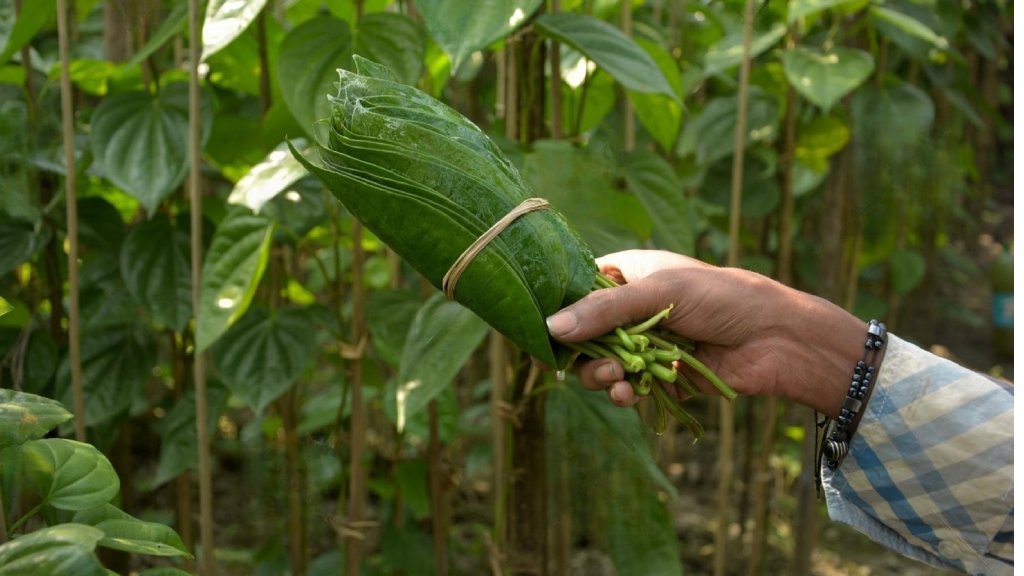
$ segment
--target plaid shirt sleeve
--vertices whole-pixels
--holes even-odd
[[[834,520],[848,524],[874,540],[905,555],[939,567],[950,568],[971,574],[1008,575],[1013,573],[1013,387],[936,356],[890,334],[886,353],[872,395],[846,457],[838,470],[832,472],[823,466],[823,483],[829,514]]]

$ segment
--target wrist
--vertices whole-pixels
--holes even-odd
[[[784,296],[790,304],[782,309],[790,313],[780,319],[781,324],[777,329],[783,334],[787,344],[786,369],[780,376],[780,394],[792,401],[809,407],[831,418],[838,416],[848,390],[853,368],[863,355],[866,323],[838,306],[822,298],[787,288]]]

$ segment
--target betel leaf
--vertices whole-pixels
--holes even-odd
[[[884,25],[890,26],[894,29],[926,43],[939,50],[949,50],[949,41],[915,18],[892,9],[877,5],[869,7],[869,12],[872,17]],[[887,27],[883,26],[879,28],[884,32],[890,31]]]
[[[202,29],[202,60],[206,59],[227,45],[244,31],[258,15],[268,0],[249,0],[245,1],[231,0],[210,0],[206,6],[206,12]]]
[[[347,66],[350,60],[352,36],[348,23],[330,16],[319,16],[297,26],[288,33],[281,42],[278,65],[278,78],[284,99],[289,109],[304,130],[311,135],[315,134],[315,121],[328,117],[330,109],[327,94],[332,93],[337,77],[335,70]]]
[[[387,79],[386,69],[357,58],[360,75],[341,70],[338,97],[332,97],[333,115],[327,142],[319,142],[319,158],[311,162],[298,155],[357,218],[437,287],[460,254],[492,225],[533,194],[520,174],[493,142],[466,118],[419,90]],[[586,294],[593,287],[595,271],[591,253],[555,210],[543,209],[518,218],[473,259],[454,288],[454,298],[493,325],[528,352],[552,365],[563,365],[569,357],[563,353],[558,359],[544,323],[544,317]]]
[[[428,31],[435,40],[449,55],[452,62],[451,70],[454,74],[466,58],[475,51],[481,50],[506,36],[533,15],[543,0],[480,0],[473,2],[466,2],[462,0],[421,0],[415,4],[423,16]]]
[[[740,64],[743,59],[743,32],[742,27],[736,26],[724,37],[708,49],[704,57],[704,73],[709,76],[717,74]],[[785,36],[786,27],[783,23],[778,23],[771,28],[763,32],[755,31],[749,50],[749,57],[753,59],[772,47]]]
[[[34,36],[45,26],[54,19],[56,12],[56,2],[29,2],[22,5],[10,33],[7,37],[3,51],[0,55],[0,64],[4,64],[19,50],[31,41]]]
[[[96,109],[92,118],[92,133],[90,139],[93,154],[104,176],[135,198],[152,214],[163,199],[183,182],[188,170],[188,84],[180,82],[165,85],[155,94],[139,91],[120,93],[105,99]],[[213,108],[208,96],[201,99],[201,138],[204,144],[213,121]]]
[[[27,222],[12,220],[0,219],[0,276],[5,275],[29,259],[46,244],[50,236],[50,227],[38,228]]]
[[[188,3],[176,3],[164,20],[154,33],[150,34],[146,44],[134,54],[130,60],[124,65],[129,68],[136,66],[142,62],[159,49],[171,39],[182,31],[188,16]]]
[[[421,306],[420,296],[410,290],[380,290],[371,292],[367,306],[367,320],[373,348],[385,362],[394,366],[398,366],[412,320]]]
[[[695,218],[693,212],[692,200],[686,196],[682,184],[673,169],[663,157],[652,152],[636,151],[626,158],[621,167],[621,173],[625,179],[627,188],[639,199],[653,223],[654,238],[658,247],[684,254],[695,254]]]
[[[445,299],[443,294],[434,294],[417,312],[409,331],[400,361],[395,394],[398,430],[402,430],[407,420],[414,416],[420,411],[447,386],[451,384],[462,365],[480,344],[488,331],[488,326],[470,311],[457,303]]]
[[[570,12],[541,14],[535,21],[535,27],[540,34],[568,45],[582,53],[611,75],[628,90],[643,93],[657,93],[665,95],[678,102],[679,97],[652,57],[621,31],[610,24],[594,17]]]
[[[119,478],[107,458],[92,445],[63,438],[51,438],[29,441],[22,445],[20,449],[25,462],[26,472],[31,479],[29,486],[38,493],[44,503],[58,509],[73,511],[88,509],[107,503],[116,496],[120,488]]]
[[[838,116],[817,116],[806,124],[799,126],[796,145],[794,150],[796,159],[819,172],[827,170],[829,158],[844,148],[850,140],[850,132],[845,122]]]
[[[255,214],[245,207],[237,207],[232,209],[218,227],[202,267],[201,280],[200,308],[196,333],[196,344],[198,351],[203,351],[215,342],[248,308],[267,263],[274,224],[269,218]]]
[[[282,144],[277,147],[264,158],[264,160],[252,167],[235,185],[228,198],[228,203],[244,205],[254,212],[260,212],[264,205],[297,181],[308,174],[305,168],[288,152],[286,147]]]
[[[14,539],[0,546],[0,576],[50,576],[60,574],[73,574],[77,576],[105,576],[109,574],[99,561],[94,552],[96,545],[103,537],[103,532],[95,527],[71,523],[66,523],[40,529]]]
[[[135,226],[125,238],[121,251],[121,270],[128,292],[137,303],[149,311],[157,322],[176,332],[182,332],[192,314],[190,244],[188,232],[175,229],[167,215],[159,214],[152,219]]]
[[[140,520],[108,503],[100,506],[75,512],[73,522],[98,528],[103,531],[104,537],[98,544],[104,547],[131,553],[168,557],[192,557],[178,534],[170,527],[162,524]]]
[[[820,50],[803,47],[797,47],[792,50],[787,50],[783,56],[783,67],[789,84],[798,92],[813,103],[827,112],[842,98],[861,85],[874,72],[874,61],[869,53],[856,49],[839,47],[828,50]]]
[[[306,310],[298,308],[283,308],[271,311],[254,306],[237,323],[228,330],[212,349],[212,355],[216,366],[231,391],[255,411],[260,412],[272,401],[288,390],[309,364],[315,347],[315,325],[311,316]]]
[[[415,85],[423,68],[426,40],[421,27],[406,15],[389,12],[375,12],[364,15],[359,21],[355,33],[355,53],[386,66],[395,76],[398,81],[406,84]]]
[[[663,148],[669,151],[673,149],[681,127],[682,107],[678,100],[683,97],[682,85],[677,62],[665,48],[654,42],[638,37],[636,41],[653,59],[679,99],[675,99],[659,93],[646,93],[631,91],[630,98],[639,121]]]
[[[151,376],[151,371],[157,360],[157,346],[154,332],[145,325],[137,324],[114,324],[99,326],[87,326],[83,332],[81,356],[84,392],[88,401],[85,406],[86,425],[93,426],[108,421],[127,412],[136,393],[143,388]],[[58,396],[66,406],[73,406],[71,387],[70,360],[66,355],[58,368],[56,377]]]
[[[21,444],[29,440],[40,438],[57,426],[73,418],[72,414],[58,401],[32,394],[6,389],[0,389],[0,449]]]
[[[787,10],[787,22],[791,24],[795,22],[799,19],[815,15],[823,11],[829,10],[840,7],[847,8],[845,7],[856,6],[867,2],[864,0],[795,0],[789,3]]]
[[[698,163],[704,165],[712,164],[731,155],[735,148],[735,132],[738,113],[738,100],[736,96],[726,96],[712,99],[697,115],[687,122],[677,144],[676,154],[681,157],[693,155]],[[779,103],[775,98],[758,88],[752,87],[749,92],[747,115],[747,136],[745,144],[748,147],[757,142],[771,142],[777,137],[779,121]]]

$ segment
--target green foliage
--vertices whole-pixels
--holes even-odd
[[[211,449],[216,497],[240,489],[247,508],[218,502],[217,553],[247,573],[281,573],[285,562],[286,495],[302,493],[313,573],[338,573],[345,559],[334,549],[336,488],[349,486],[355,357],[369,415],[365,467],[381,529],[367,543],[366,574],[432,571],[430,472],[441,470],[452,520],[446,540],[452,573],[481,573],[501,514],[492,515],[490,418],[509,418],[513,444],[534,431],[514,428],[522,408],[494,398],[504,415],[492,414],[483,319],[497,316],[523,324],[521,348],[554,363],[542,318],[587,289],[592,279],[569,291],[565,247],[574,243],[532,214],[501,235],[459,285],[515,293],[515,305],[482,297],[467,309],[431,293],[420,273],[436,285],[456,255],[521,197],[489,205],[480,199],[515,189],[545,198],[596,253],[643,247],[673,250],[716,263],[725,259],[740,95],[736,78],[743,56],[743,3],[633,1],[633,37],[620,32],[621,1],[563,2],[558,13],[539,0],[326,0],[207,2],[203,13],[201,98],[202,252],[199,312],[192,310],[191,214],[183,189],[188,168],[187,1],[166,0],[127,14],[127,29],[104,22],[105,2],[76,0],[69,70],[74,89],[74,167],[64,166],[55,1],[0,0],[0,386],[0,501],[9,541],[0,543],[0,575],[106,574],[95,547],[156,556],[176,567],[190,553],[176,533],[153,519],[170,520],[176,479],[194,472],[200,450]],[[858,314],[906,320],[926,307],[937,322],[963,330],[984,329],[984,314],[966,300],[940,305],[956,286],[975,284],[985,268],[970,249],[1001,217],[992,191],[1012,184],[1009,71],[1008,2],[794,0],[760,5],[754,23],[742,174],[741,265],[772,275],[778,260],[787,170],[792,169],[794,268],[799,289],[841,284]],[[677,489],[710,501],[704,485],[688,477],[706,465],[707,449],[684,453],[687,475],[666,478],[652,458],[640,419],[593,394],[542,376],[530,396],[546,399],[549,504],[556,507],[558,483],[568,477],[569,510],[576,552],[601,550],[622,574],[678,574],[680,550],[697,549],[704,538],[680,543],[669,510]],[[69,308],[72,288],[80,294],[81,355],[89,445],[67,440],[72,406]],[[800,439],[790,432],[773,456],[774,526],[784,526]],[[359,61],[364,82],[359,111],[337,123],[339,70],[353,71]],[[198,446],[192,367],[207,351],[206,427],[214,433],[209,446]],[[352,233],[355,217],[412,227],[414,243],[365,232],[357,259]],[[63,178],[70,168],[78,177],[77,223],[68,222]],[[435,267],[417,271],[395,256],[443,249]],[[72,287],[66,259],[73,223],[79,238],[79,285]],[[333,196],[302,164],[321,160],[336,178]],[[429,459],[430,404],[436,407],[442,462]],[[400,121],[389,142],[369,142],[359,130]],[[560,91],[563,140],[551,139],[552,90]],[[412,86],[451,107],[404,105]],[[105,49],[116,34],[130,39],[130,53],[107,59]],[[638,121],[632,150],[625,143],[627,97]],[[450,199],[426,204],[416,198],[425,188],[452,190]],[[823,215],[836,203],[847,206],[841,231]],[[772,554],[789,555],[781,530],[767,539]],[[318,157],[309,136],[346,149]],[[553,43],[561,45],[561,69],[552,71],[545,54]],[[504,371],[521,384],[528,364],[520,357]],[[130,486],[123,512],[111,503],[120,481]],[[366,196],[390,188],[388,203],[367,209]],[[372,169],[405,154],[416,158],[387,172]],[[518,125],[513,128],[509,86],[518,86]],[[842,274],[825,279],[820,264],[834,258]],[[166,564],[139,574],[185,574]],[[842,253],[822,254],[834,233]],[[284,483],[296,461],[300,487]],[[786,150],[790,119],[796,147]],[[364,316],[368,335],[352,333]],[[459,226],[447,228],[457,204]]]

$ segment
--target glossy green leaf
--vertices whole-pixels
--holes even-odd
[[[473,2],[466,2],[462,0],[421,0],[415,5],[423,17],[428,31],[437,42],[450,56],[452,63],[451,69],[453,74],[469,55],[507,36],[534,13],[541,4],[543,0],[480,0]]]
[[[731,155],[735,148],[735,135],[738,107],[737,98],[733,96],[714,98],[694,117],[685,123],[684,129],[677,146],[676,154],[682,157],[693,155],[698,164],[705,165],[712,164]],[[758,88],[752,87],[749,92],[747,116],[747,147],[759,142],[772,142],[777,138],[779,122],[779,105],[777,100]]]
[[[695,254],[696,219],[691,201],[685,194],[683,186],[673,169],[660,155],[644,151],[636,151],[625,160],[621,169],[628,190],[637,196],[653,223],[655,243],[657,247],[683,254]]]
[[[206,11],[202,29],[202,59],[205,60],[227,45],[242,33],[258,15],[266,4],[267,0],[209,0],[206,5]]]
[[[281,42],[278,66],[278,78],[285,102],[301,127],[310,135],[315,135],[314,122],[329,116],[329,105],[327,95],[336,92],[333,88],[337,80],[336,70],[349,65],[352,46],[352,35],[347,23],[329,16],[319,16],[292,29]]]
[[[892,253],[889,258],[890,286],[895,293],[902,295],[907,295],[920,284],[924,277],[927,268],[925,259],[921,253],[914,249],[901,249]]]
[[[167,216],[159,214],[152,219],[134,227],[126,237],[121,252],[121,269],[128,292],[136,302],[149,311],[157,322],[176,332],[183,332],[192,314],[191,289],[190,238],[187,230],[176,230]]]
[[[541,35],[561,42],[577,50],[595,62],[629,90],[642,93],[660,93],[678,102],[679,97],[650,55],[617,28],[594,17],[576,13],[563,12],[542,14],[533,23]]]
[[[3,219],[0,215],[0,276],[5,275],[13,270],[19,265],[31,259],[34,254],[45,245],[49,238],[49,228],[44,228],[38,232],[31,224],[23,222]]]
[[[681,128],[682,110],[679,100],[664,95],[630,91],[630,98],[638,120],[663,148],[672,151]],[[682,84],[676,60],[660,45],[645,39],[639,38],[635,40],[653,59],[679,99],[683,97]]]
[[[43,437],[53,428],[73,418],[72,414],[66,410],[60,402],[37,395],[6,389],[0,389],[0,449],[21,444],[27,441]]]
[[[188,84],[178,82],[166,85],[156,94],[141,92],[126,92],[109,97],[96,108],[92,118],[92,132],[90,140],[93,154],[105,177],[137,199],[152,214],[163,199],[181,184],[188,172]],[[203,143],[209,133],[213,118],[213,110],[208,98],[203,98],[201,111]]]
[[[704,59],[704,73],[709,76],[720,73],[740,64],[743,58],[743,32],[741,26],[736,26],[724,37],[708,49]],[[776,44],[785,36],[786,27],[783,23],[778,23],[766,31],[755,31],[750,47],[749,53],[752,60],[760,55]]]
[[[766,216],[778,209],[781,196],[780,186],[773,166],[767,166],[762,158],[749,154],[744,159],[743,173],[741,211],[743,217],[753,218]],[[719,162],[709,168],[704,184],[700,191],[700,196],[728,211],[731,204],[732,174],[731,160]]]
[[[92,426],[108,421],[127,412],[134,397],[151,378],[152,369],[157,360],[157,347],[154,333],[146,326],[139,324],[109,324],[111,325],[88,326],[83,332],[81,351],[84,393],[86,397],[86,424]],[[65,356],[57,370],[57,395],[68,408],[73,405],[71,392],[69,359]]]
[[[153,422],[153,429],[160,437],[160,449],[156,472],[151,484],[152,489],[160,486],[197,465],[198,449],[196,425],[196,406],[194,389],[189,389],[167,412],[163,418]],[[227,390],[216,381],[210,381],[207,387],[207,425],[209,430],[215,429],[217,421],[225,410],[228,394]]]
[[[905,82],[883,86],[868,85],[854,94],[851,103],[851,122],[855,141],[870,143],[876,153],[894,163],[900,162],[917,149],[917,144],[927,137],[935,116],[934,104],[929,95],[915,85]]]
[[[481,343],[488,330],[488,326],[472,312],[455,302],[446,299],[443,294],[434,294],[418,311],[409,330],[399,366],[396,391],[397,423],[399,431],[403,430],[406,421],[418,413],[446,387],[451,385],[455,376],[472,353]]]
[[[354,52],[387,67],[400,82],[414,86],[422,73],[425,51],[425,38],[422,29],[415,22],[405,15],[391,12],[373,12],[365,15],[360,19],[355,33]]]
[[[6,44],[0,56],[0,64],[6,63],[18,51],[32,40],[34,36],[48,24],[53,22],[56,17],[56,2],[35,1],[22,4],[16,20],[6,40]]]
[[[358,58],[356,64],[362,73],[340,72],[339,94],[331,99],[334,109],[328,141],[320,142],[319,159],[307,165],[358,219],[438,288],[444,276],[465,249],[492,225],[533,194],[515,167],[491,140],[463,116],[417,89],[390,80],[386,70]],[[591,253],[554,209],[544,209],[521,216],[476,256],[454,288],[454,299],[468,307],[531,354],[552,365],[562,365],[569,359],[564,350],[554,348],[543,318],[592,290],[595,272]]]
[[[890,25],[901,32],[926,43],[939,50],[949,50],[949,41],[915,18],[884,6],[875,5],[868,8],[871,16],[882,23]]]
[[[839,7],[845,7],[863,4],[865,0],[794,0],[788,4],[787,15],[787,22],[792,23],[801,18],[812,16],[824,11]]]
[[[422,303],[418,294],[405,290],[371,291],[366,313],[369,331],[371,335],[371,344],[384,361],[394,366],[398,366],[410,327]]]
[[[212,356],[221,375],[231,391],[255,411],[260,412],[271,402],[289,389],[311,361],[316,341],[315,324],[307,310],[296,308],[283,308],[269,312],[260,306],[251,309],[233,326],[223,336],[212,349]]]
[[[274,225],[269,218],[251,213],[245,206],[232,209],[218,227],[202,267],[201,278],[201,301],[196,334],[196,345],[199,352],[207,349],[233,324],[243,315],[250,303],[267,264]]]
[[[116,496],[120,488],[120,481],[110,462],[92,445],[61,438],[26,441],[20,448],[31,483],[31,488],[38,493],[44,503],[57,509],[73,511],[88,509],[107,503]]]
[[[639,248],[641,240],[649,236],[652,224],[637,196],[616,191],[613,186],[612,160],[598,156],[561,141],[539,141],[534,144],[534,151],[526,156],[522,171],[538,194],[549,199],[565,216],[567,220],[597,254],[604,254],[630,248]]]
[[[846,146],[850,139],[850,132],[845,122],[837,116],[817,116],[805,125],[798,127],[797,141],[794,152],[796,158],[807,166],[818,171],[825,171],[828,167],[828,159]]]
[[[783,64],[787,79],[792,87],[810,101],[827,112],[842,98],[854,90],[869,78],[874,69],[874,61],[870,54],[860,50],[848,48],[835,48],[825,51],[796,46],[793,50],[787,50],[783,56]]]
[[[264,160],[251,168],[248,173],[236,183],[228,198],[228,204],[237,204],[246,206],[254,212],[260,212],[264,205],[304,176],[308,175],[308,171],[290,154],[285,145],[280,145],[267,155]]]
[[[89,576],[108,576],[108,572],[103,568],[94,552],[96,545],[103,537],[103,531],[90,526],[70,523],[43,528],[12,540],[0,546],[0,576],[47,576],[62,575]]]
[[[583,85],[573,88],[566,84],[563,91],[563,121],[564,133],[568,135],[585,134],[601,124],[608,115],[614,110],[618,96],[618,89],[612,77],[602,70],[597,69],[590,76]],[[668,99],[665,95],[640,95],[657,100]]]
[[[95,527],[103,531],[104,537],[98,544],[104,547],[131,553],[168,557],[180,557],[193,558],[176,532],[168,526],[162,524],[140,520],[110,504],[105,504],[100,506],[76,512],[73,518],[73,522]]]
[[[126,64],[127,68],[136,66],[157,51],[175,36],[183,32],[188,14],[188,3],[176,3],[167,16],[155,32],[149,35],[147,42],[142,48],[138,50]]]

